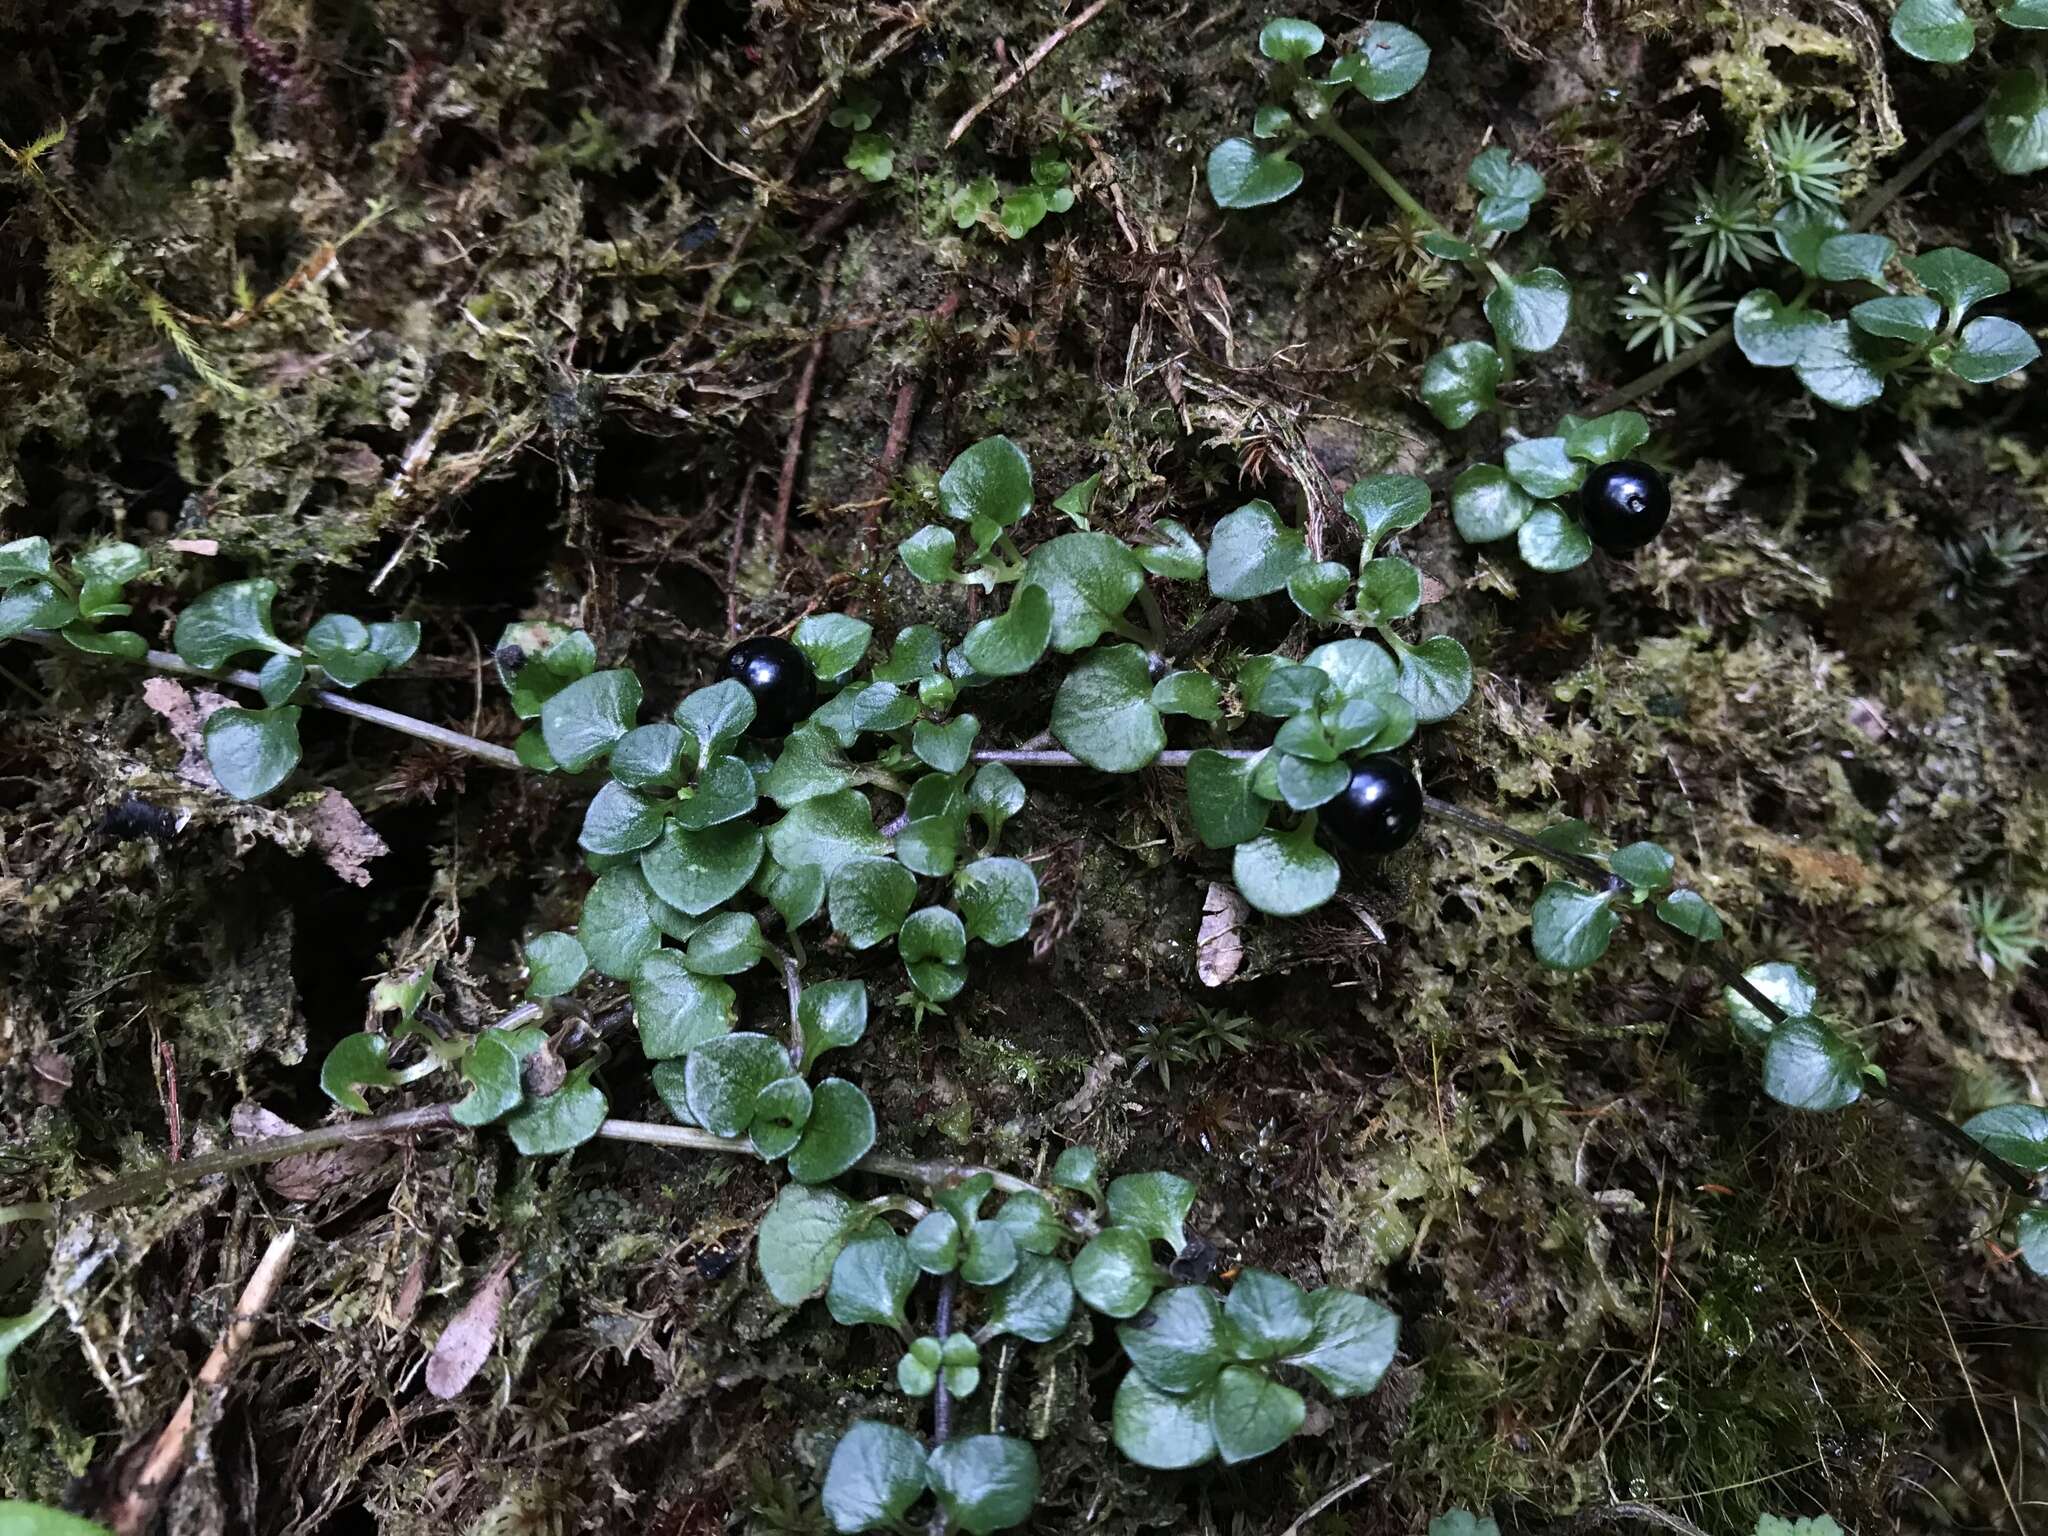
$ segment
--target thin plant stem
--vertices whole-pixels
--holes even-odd
[[[1332,113],[1317,120],[1312,126],[1315,131],[1339,146],[1399,208],[1427,228],[1448,234],[1443,225],[1403,185],[1390,171],[1355,138],[1342,128]]]
[[[1167,628],[1161,606],[1149,580],[1141,580],[1138,591],[1138,595],[1141,611],[1151,636],[1149,649],[1164,655],[1168,646]]]
[[[946,1381],[946,1367],[941,1363],[933,1395],[933,1437],[935,1445],[944,1445],[952,1436],[952,1400]],[[952,1332],[955,1291],[955,1275],[949,1272],[941,1278],[936,1307],[934,1335],[942,1345]]]

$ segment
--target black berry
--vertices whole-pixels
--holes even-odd
[[[1671,508],[1667,484],[1657,470],[1639,461],[1621,460],[1593,467],[1580,490],[1580,509],[1585,528],[1594,543],[1613,554],[1637,550],[1651,541],[1665,525]]]
[[[728,652],[720,665],[720,676],[741,682],[755,700],[756,714],[748,734],[759,737],[781,737],[811,714],[817,703],[816,677],[807,658],[794,644],[776,637],[762,636],[743,641]]]
[[[1347,788],[1320,808],[1318,825],[1347,847],[1361,853],[1380,855],[1394,852],[1405,845],[1418,829],[1424,809],[1422,790],[1413,773],[1400,760],[1389,754],[1375,754],[1355,764]]]

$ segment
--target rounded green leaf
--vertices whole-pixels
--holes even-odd
[[[1064,534],[1033,550],[1027,560],[1025,579],[1044,588],[1053,605],[1050,645],[1060,653],[1070,653],[1095,643],[1114,620],[1124,613],[1143,582],[1143,569],[1135,554],[1117,538],[1097,531]]]
[[[1883,362],[1870,347],[1868,339],[1843,319],[1815,328],[1807,337],[1795,367],[1801,381],[1817,398],[1840,409],[1857,409],[1878,399],[1884,392]]]
[[[913,728],[912,750],[919,759],[938,772],[949,774],[961,772],[969,761],[979,726],[978,719],[969,713],[944,724],[919,720]]]
[[[876,1125],[871,1103],[855,1084],[835,1077],[822,1080],[813,1091],[810,1115],[799,1141],[786,1157],[791,1177],[807,1185],[827,1182],[848,1171],[872,1149],[876,1136]]]
[[[1007,1230],[991,1222],[979,1222],[967,1227],[960,1265],[960,1277],[969,1284],[984,1287],[994,1286],[1009,1278],[1019,1265],[1022,1255],[1013,1235]]]
[[[1112,1182],[1107,1191],[1107,1207],[1112,1222],[1153,1240],[1166,1242],[1177,1254],[1187,1246],[1184,1223],[1198,1193],[1195,1185],[1181,1176],[1167,1172],[1151,1171],[1121,1176]]]
[[[1014,588],[1008,609],[998,617],[980,620],[967,632],[960,650],[976,673],[989,677],[1017,676],[1029,670],[1042,657],[1052,632],[1053,605],[1050,596],[1038,585],[1027,583]]]
[[[576,986],[587,972],[589,961],[582,944],[572,935],[557,930],[540,934],[526,944],[524,953],[529,974],[527,996],[538,999],[548,999],[566,994]]]
[[[391,1086],[399,1080],[386,1064],[391,1042],[385,1035],[360,1032],[345,1037],[329,1050],[322,1063],[319,1080],[322,1091],[335,1102],[354,1113],[367,1114],[371,1108],[359,1089],[365,1086]]]
[[[1166,743],[1161,715],[1151,702],[1151,681],[1144,653],[1135,645],[1125,644],[1096,650],[1084,657],[1062,681],[1051,712],[1051,730],[1064,748],[1090,766],[1106,772],[1132,773],[1153,760]]]
[[[858,980],[834,980],[804,986],[798,999],[797,1018],[805,1049],[799,1069],[806,1073],[815,1060],[827,1050],[849,1048],[863,1037],[868,1022],[869,1008],[866,986]]]
[[[655,909],[655,899],[638,870],[629,866],[605,872],[586,895],[576,935],[595,970],[608,977],[630,981],[659,946],[662,934]]]
[[[1560,572],[1576,568],[1590,558],[1593,546],[1590,539],[1578,522],[1554,505],[1545,505],[1535,510],[1517,531],[1518,549],[1524,561],[1535,569],[1548,572]]]
[[[980,858],[960,868],[953,877],[953,897],[968,936],[997,947],[1017,942],[1027,934],[1038,902],[1038,881],[1030,865],[1011,857]]]
[[[767,953],[757,919],[751,912],[723,911],[712,916],[691,933],[685,952],[685,963],[698,974],[718,976],[739,974],[753,967]]]
[[[998,529],[1009,527],[1030,511],[1033,497],[1033,479],[1029,460],[1020,448],[1008,438],[998,435],[978,441],[955,458],[939,482],[939,510],[957,521],[986,523]]]
[[[1234,883],[1251,907],[1275,916],[1294,916],[1318,908],[1335,893],[1340,872],[1337,860],[1315,843],[1312,832],[1305,825],[1289,831],[1270,831],[1235,847],[1232,866]]]
[[[1620,919],[1613,909],[1614,897],[1608,893],[1596,894],[1570,882],[1553,880],[1544,886],[1532,909],[1532,942],[1538,961],[1553,969],[1569,971],[1589,967],[1603,956]]]
[[[1163,714],[1180,714],[1207,722],[1213,722],[1221,718],[1221,684],[1214,678],[1196,671],[1174,671],[1167,674],[1154,685],[1151,696],[1153,706]]]
[[[258,672],[258,689],[266,705],[274,707],[286,703],[304,683],[307,673],[306,665],[300,658],[281,654],[275,654],[267,658]]]
[[[1207,572],[1211,592],[1218,597],[1237,602],[1281,591],[1295,571],[1308,563],[1309,557],[1302,536],[1284,523],[1267,501],[1255,500],[1220,519],[1213,532],[1207,558]]]
[[[642,796],[616,780],[609,780],[600,788],[587,807],[578,842],[587,852],[603,855],[624,854],[638,851],[656,840],[664,825],[663,805]]]
[[[544,702],[540,714],[543,737],[550,753],[565,772],[578,772],[600,759],[632,728],[641,700],[641,685],[633,672],[616,669],[591,673],[567,685]]]
[[[828,883],[828,912],[832,929],[846,937],[856,951],[871,948],[894,936],[916,900],[916,878],[895,859],[884,857],[864,857],[845,860],[833,873]]]
[[[748,1133],[755,1152],[764,1159],[771,1160],[784,1156],[794,1148],[812,1112],[813,1096],[810,1086],[798,1077],[788,1075],[763,1087],[756,1100]]]
[[[1811,1015],[1815,1010],[1818,994],[1814,979],[1800,967],[1786,961],[1772,961],[1753,966],[1744,972],[1744,979],[1788,1017]],[[1739,1033],[1759,1044],[1768,1038],[1775,1025],[1770,1018],[1732,986],[1723,990],[1723,1000]]]
[[[2006,377],[2039,359],[2040,348],[2031,335],[2017,324],[2000,317],[1980,317],[1969,322],[1962,330],[1958,344],[1947,360],[1949,370],[1969,383],[1982,384]]]
[[[927,1456],[919,1439],[894,1425],[863,1419],[852,1426],[834,1448],[822,1490],[823,1510],[837,1533],[856,1533],[897,1526],[925,1491]]]
[[[2036,1204],[2027,1206],[2021,1213],[2017,1222],[2017,1240],[2024,1260],[2037,1277],[2048,1277],[2048,1206]]]
[[[1297,1351],[1285,1357],[1284,1363],[1299,1367],[1315,1377],[1322,1386],[1340,1398],[1372,1392],[1392,1362],[1398,1345],[1399,1317],[1373,1300],[1336,1288],[1322,1288],[1307,1297],[1312,1326],[1307,1340]]]
[[[270,610],[278,590],[275,581],[258,578],[228,583],[205,591],[181,612],[173,632],[173,650],[190,665],[211,671],[242,655],[251,651],[286,652],[272,626]]]
[[[1333,618],[1338,604],[1350,586],[1350,570],[1344,565],[1333,560],[1303,564],[1290,575],[1286,587],[1290,597],[1301,612],[1312,618],[1326,620]]]
[[[1179,1397],[1153,1388],[1135,1370],[1126,1374],[1119,1386],[1112,1408],[1112,1434],[1119,1451],[1134,1464],[1159,1470],[1177,1470],[1201,1465],[1217,1454],[1207,1396]]]
[[[1770,1097],[1793,1108],[1821,1111],[1843,1108],[1860,1098],[1865,1059],[1861,1051],[1831,1028],[1810,1017],[1791,1017],[1773,1030],[1763,1058],[1763,1087]]]
[[[1482,232],[1513,232],[1525,227],[1535,203],[1545,195],[1546,185],[1540,173],[1530,164],[1514,158],[1501,146],[1491,146],[1481,151],[1470,164],[1467,180],[1473,188],[1483,194],[1475,214]]]
[[[797,625],[790,638],[792,642],[806,656],[818,678],[828,682],[842,677],[859,664],[865,655],[872,637],[872,626],[865,621],[841,613],[810,615]]]
[[[952,1525],[972,1536],[982,1536],[1021,1525],[1031,1514],[1039,1494],[1039,1470],[1035,1451],[1027,1441],[1002,1435],[978,1434],[955,1438],[936,1448],[927,1460],[926,1479],[944,1515]]]
[[[1715,941],[1723,937],[1724,930],[1718,915],[1697,891],[1682,888],[1661,898],[1656,907],[1657,916],[1669,926],[1690,937],[1705,942]]]
[[[987,1327],[992,1335],[1010,1335],[1035,1343],[1049,1343],[1064,1332],[1072,1315],[1075,1292],[1065,1264],[1052,1257],[1028,1252],[1020,1255],[1017,1271],[992,1293]]]
[[[301,709],[293,704],[270,709],[250,710],[232,706],[216,709],[205,719],[204,742],[208,764],[224,793],[243,801],[257,798],[280,785],[301,760],[298,726]]]
[[[906,1327],[905,1302],[920,1273],[901,1237],[879,1223],[847,1244],[834,1262],[826,1295],[828,1309],[834,1320],[844,1326],[869,1324],[900,1329]]]
[[[748,822],[732,821],[701,830],[687,829],[671,821],[663,826],[658,840],[641,856],[640,867],[647,884],[660,899],[692,917],[710,912],[746,887],[760,864],[764,840],[760,831]]]
[[[1322,29],[1310,21],[1289,17],[1277,17],[1266,21],[1258,37],[1261,54],[1272,60],[1299,63],[1321,51],[1325,41]]]
[[[1149,530],[1153,542],[1137,547],[1136,556],[1147,571],[1171,580],[1197,580],[1204,574],[1205,558],[1201,545],[1181,523],[1172,519],[1159,519]]]
[[[947,1211],[930,1211],[916,1223],[907,1240],[907,1249],[913,1260],[923,1272],[939,1275],[952,1273],[957,1267],[961,1248],[960,1227],[956,1218]]]
[[[2008,292],[2011,280],[2001,267],[1957,247],[1943,247],[1909,258],[1905,264],[1915,280],[1939,298],[1949,308],[1952,325],[1959,325],[1970,309],[1984,300]]]
[[[1918,345],[1931,338],[1940,322],[1941,308],[1935,300],[1921,295],[1894,295],[1865,300],[1850,310],[1850,322],[1865,333]]]
[[[593,1138],[608,1113],[608,1099],[590,1080],[598,1064],[589,1062],[573,1070],[555,1093],[527,1102],[505,1119],[505,1128],[516,1149],[524,1156],[554,1155],[565,1152]]]
[[[1737,302],[1733,317],[1734,337],[1739,348],[1751,363],[1764,367],[1793,367],[1799,362],[1810,339],[1829,323],[1826,315],[1801,305],[1785,305],[1768,289],[1756,289]]]
[[[914,874],[943,879],[952,873],[958,857],[964,827],[958,819],[940,816],[931,816],[910,820],[896,834],[894,850],[897,859]]]
[[[1220,208],[1238,210],[1261,207],[1283,200],[1299,187],[1304,177],[1301,167],[1281,154],[1263,152],[1250,140],[1233,136],[1216,145],[1207,159],[1207,182],[1211,197]]]
[[[1314,705],[1330,686],[1330,678],[1312,665],[1298,663],[1277,654],[1251,656],[1240,665],[1237,677],[1247,707],[1251,712],[1281,718],[1290,717]]]
[[[704,1042],[689,1053],[685,1065],[685,1093],[692,1120],[718,1136],[743,1136],[751,1126],[758,1097],[769,1084],[790,1074],[790,1062],[783,1046],[767,1036],[751,1033],[729,1033]]]
[[[825,1289],[839,1252],[868,1219],[869,1212],[833,1189],[792,1183],[783,1186],[763,1219],[757,1237],[757,1264],[772,1295],[782,1305],[793,1308]]]
[[[685,751],[695,750],[696,765],[700,770],[739,742],[756,717],[756,707],[751,693],[736,679],[728,678],[691,692],[680,701],[674,712],[675,721],[686,733]]]
[[[0,545],[0,588],[7,588],[23,582],[51,576],[53,572],[50,544],[45,537],[30,536],[16,539]],[[80,567],[92,557],[88,555],[79,558]]]
[[[1416,720],[1425,723],[1440,721],[1456,713],[1470,696],[1472,685],[1472,665],[1463,645],[1449,636],[1433,636],[1414,646],[1400,646],[1395,690],[1412,709]]]
[[[1198,1392],[1215,1379],[1226,1358],[1222,1310],[1212,1292],[1198,1285],[1173,1288],[1155,1297],[1136,1321],[1121,1325],[1116,1332],[1135,1370],[1159,1390],[1180,1394]]]
[[[1383,103],[1404,96],[1420,82],[1429,67],[1430,51],[1428,44],[1412,30],[1391,22],[1375,21],[1367,26],[1356,51],[1343,57],[1332,70],[1330,80],[1348,82],[1367,100]]]
[[[1290,1438],[1303,1424],[1307,1405],[1297,1392],[1273,1380],[1257,1367],[1233,1365],[1224,1368],[1206,1395],[1209,1401],[1211,1425],[1218,1451],[1226,1463],[1239,1463],[1269,1453]]]
[[[1431,502],[1427,482],[1416,476],[1404,474],[1377,474],[1358,479],[1345,492],[1343,502],[1344,511],[1359,527],[1369,553],[1383,538],[1416,526],[1426,517]]]
[[[1985,138],[1995,165],[2008,175],[2027,175],[2048,167],[2048,87],[2033,68],[2019,68],[2002,75],[1990,98],[1985,119]]]
[[[1517,441],[1508,445],[1503,453],[1506,473],[1530,496],[1540,500],[1562,496],[1578,489],[1585,476],[1585,465],[1568,454],[1566,439],[1559,435]]]
[[[1189,758],[1185,779],[1192,825],[1205,846],[1214,849],[1233,847],[1258,835],[1265,827],[1270,804],[1251,789],[1256,760],[1228,757],[1214,749],[1197,749]]]
[[[690,970],[679,953],[663,948],[648,956],[632,980],[631,993],[643,1054],[652,1062],[686,1056],[705,1042],[731,1032],[737,1014],[733,988],[719,978],[702,976]]]
[[[1964,1123],[1963,1130],[1994,1155],[2027,1171],[2037,1173],[2048,1169],[2048,1111],[2028,1103],[2011,1103],[1982,1111]]]
[[[1071,1279],[1077,1294],[1091,1309],[1118,1320],[1133,1317],[1144,1309],[1162,1277],[1152,1257],[1150,1238],[1128,1227],[1112,1226],[1101,1231],[1084,1246],[1071,1263]]]
[[[690,831],[699,831],[731,822],[749,814],[758,802],[757,783],[753,770],[741,759],[731,756],[717,756],[702,769],[695,785],[683,791],[669,812],[677,826]]]
[[[1816,262],[1818,274],[1824,281],[1837,282],[1863,281],[1884,287],[1884,270],[1897,249],[1895,242],[1882,235],[1863,233],[1834,235],[1821,243]]]
[[[1238,1359],[1264,1359],[1285,1354],[1306,1344],[1315,1331],[1315,1316],[1301,1287],[1281,1276],[1255,1268],[1247,1268],[1235,1278],[1224,1312],[1239,1339]]]
[[[1529,494],[1502,468],[1489,464],[1475,464],[1462,471],[1453,482],[1450,499],[1453,521],[1462,539],[1469,543],[1490,542],[1516,533],[1535,506]]]
[[[1675,865],[1674,857],[1668,850],[1653,842],[1639,841],[1618,849],[1608,856],[1608,867],[1638,892],[1646,893],[1662,889],[1671,884]]]
[[[1453,429],[1461,428],[1496,404],[1496,390],[1504,374],[1502,360],[1494,347],[1484,341],[1469,341],[1452,344],[1433,355],[1424,366],[1420,387],[1421,398],[1443,426]]]
[[[813,865],[829,877],[847,860],[864,857],[879,857],[887,853],[887,844],[875,827],[869,802],[858,790],[848,789],[803,801],[767,830],[766,844],[777,863],[791,870]]]
[[[1345,789],[1350,782],[1351,770],[1348,764],[1337,760],[1318,761],[1288,753],[1279,753],[1275,759],[1274,785],[1282,802],[1294,811],[1307,811],[1327,803]]]
[[[1774,237],[1782,254],[1810,279],[1818,277],[1819,250],[1826,240],[1846,229],[1847,221],[1837,208],[1817,207],[1801,202],[1790,202],[1779,208],[1772,221]]]
[[[1565,449],[1570,457],[1594,464],[1602,464],[1628,457],[1650,440],[1650,430],[1647,421],[1636,411],[1623,409],[1585,420],[1566,416]]]
[[[1330,692],[1340,699],[1368,699],[1394,691],[1398,687],[1399,668],[1386,649],[1374,641],[1355,637],[1322,644],[1306,656],[1306,666],[1326,675]],[[1315,701],[1311,698],[1296,707],[1303,708]]]
[[[609,770],[618,782],[635,789],[672,789],[680,783],[679,760],[685,742],[680,727],[665,722],[638,727],[627,732],[614,746],[609,764]]]
[[[805,723],[785,737],[773,766],[760,785],[760,790],[784,810],[845,788],[854,783],[854,773],[833,735],[816,723]],[[617,757],[615,753],[613,767],[617,772]]]
[[[1891,19],[1890,36],[1905,52],[1923,61],[1953,64],[1967,59],[1974,48],[1974,31],[1968,15],[1955,0],[1902,0]]]
[[[1571,287],[1562,273],[1550,268],[1538,268],[1498,283],[1484,301],[1484,310],[1499,340],[1523,353],[1539,353],[1552,349],[1560,339],[1570,315]]]
[[[966,981],[964,962],[967,940],[964,924],[955,913],[941,908],[924,908],[909,915],[897,935],[899,952],[913,986],[921,996],[936,1002],[946,1002],[959,993]]]
[[[956,536],[952,530],[936,525],[927,525],[898,544],[898,555],[905,567],[920,581],[929,584],[948,582],[957,578],[955,567]]]

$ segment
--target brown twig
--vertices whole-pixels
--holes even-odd
[[[1085,10],[1050,34],[986,96],[966,111],[952,126],[945,141],[945,147],[952,148],[981,115],[1018,85],[1067,39],[1091,23],[1107,6],[1110,0],[1095,0]]]
[[[210,1394],[220,1388],[254,1331],[256,1320],[269,1306],[296,1244],[296,1228],[288,1228],[272,1240],[236,1302],[234,1316],[198,1372],[195,1381],[156,1440],[146,1461],[106,1518],[116,1536],[137,1536],[150,1522],[186,1456],[200,1390]]]
[[[771,565],[778,564],[786,542],[788,521],[794,497],[809,409],[827,338],[822,329],[810,344],[798,382],[794,403],[794,415],[787,439],[778,485],[777,499],[768,530],[768,549]],[[827,263],[821,278],[817,318],[822,327],[832,296],[838,258],[836,254]]]
[[[863,545],[871,552],[881,510],[887,502],[888,487],[906,454],[923,387],[923,377],[921,373],[904,380],[899,387],[884,448],[875,470],[873,497],[863,524]],[[933,311],[928,322],[934,328],[945,325],[957,313],[962,297],[960,289],[954,288]]]
[[[728,638],[737,638],[740,590],[738,573],[745,541],[756,470],[750,466],[743,478],[728,555],[726,571],[726,629]]]

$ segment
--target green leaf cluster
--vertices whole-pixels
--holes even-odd
[[[1514,536],[1521,558],[1534,569],[1557,573],[1574,568],[1589,559],[1594,545],[1568,505],[1590,467],[1633,456],[1650,440],[1648,422],[1636,411],[1622,410],[1589,420],[1566,414],[1553,434],[1508,443],[1501,464],[1480,463],[1467,466],[1453,482],[1450,499],[1454,525],[1466,543],[1488,543]]]
[[[148,649],[145,637],[130,630],[104,630],[104,621],[133,613],[123,588],[146,574],[151,563],[145,551],[127,542],[109,542],[72,555],[59,571],[47,539],[35,535],[0,544],[0,641],[11,639],[31,629],[56,631],[76,650],[132,661],[142,660]]]

